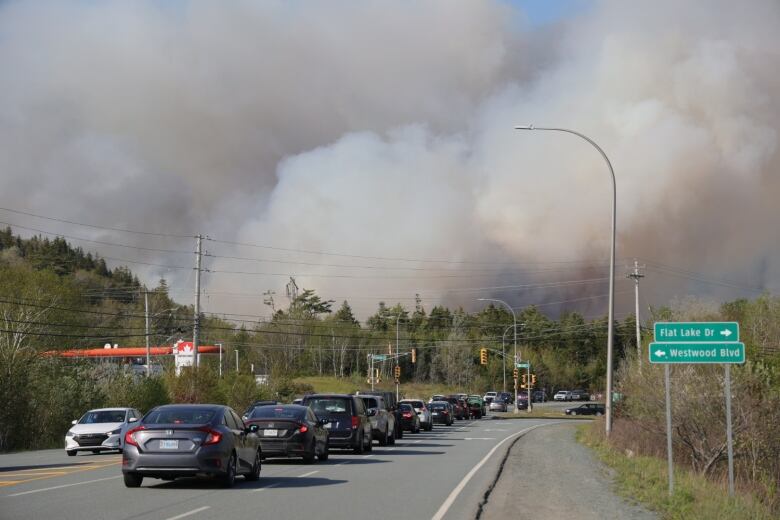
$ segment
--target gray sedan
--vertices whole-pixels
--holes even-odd
[[[503,400],[497,400],[495,399],[489,403],[489,411],[507,412],[507,403]]]
[[[257,426],[246,427],[241,418],[230,407],[218,405],[165,405],[153,409],[134,427],[125,434],[122,469],[125,485],[129,487],[139,487],[144,477],[172,480],[179,477],[216,477],[224,487],[232,487],[237,474],[243,474],[246,480],[258,480],[261,467],[261,450],[256,432]]]

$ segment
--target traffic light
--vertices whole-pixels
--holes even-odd
[[[531,385],[532,387],[536,385],[536,381],[537,379],[535,374],[532,374],[531,377]]]
[[[513,377],[515,381],[518,379],[519,372],[517,368],[515,368],[513,372]]]
[[[480,364],[483,365],[487,365],[488,363],[488,353],[486,348],[481,348],[480,351]]]
[[[401,374],[401,367],[398,365],[397,364],[394,368],[394,377],[397,379],[399,379]]]
[[[411,361],[412,363],[416,363],[416,348],[412,348],[411,351]]]
[[[522,374],[522,383],[523,387],[526,387],[528,383],[527,376],[527,374]]]

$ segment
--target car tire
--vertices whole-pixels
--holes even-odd
[[[395,439],[403,439],[403,428],[400,424],[400,422],[395,423],[398,425],[397,428]]]
[[[357,438],[356,446],[353,449],[353,453],[358,455],[363,454],[364,450],[364,435],[362,431],[358,431],[360,432],[356,432]]]
[[[261,455],[259,449],[256,454],[254,463],[250,472],[245,475],[245,481],[255,481],[259,480],[261,469]]]
[[[329,456],[329,446],[327,442],[326,442],[325,446],[322,452],[317,456],[320,461],[327,461]]]
[[[66,454],[69,456],[75,456],[77,455],[77,451],[75,450],[66,450]]]
[[[303,460],[305,464],[311,464],[315,462],[316,458],[316,440],[312,439],[310,452],[304,453]]]
[[[597,416],[601,416],[603,415],[602,412],[598,411],[600,412],[596,412],[595,415]]]
[[[100,454],[101,450],[92,450],[90,451],[94,454]]]
[[[395,432],[393,432],[393,434],[389,436],[388,441],[388,445],[395,445]]]
[[[433,423],[432,422],[428,422],[427,427],[424,429],[429,432],[432,431],[433,427]]]
[[[389,434],[388,429],[386,426],[384,433],[380,436],[378,440],[380,446],[387,446],[389,442]]]
[[[368,453],[372,452],[373,448],[373,438],[370,436],[366,447],[364,451],[367,453]]]
[[[578,412],[577,411],[573,411],[572,410],[571,415],[577,416],[578,414]]]
[[[222,487],[226,488],[230,488],[234,486],[236,475],[236,458],[235,454],[231,454],[229,458],[225,474],[221,476],[220,481]]]
[[[123,478],[125,486],[129,488],[137,488],[141,486],[143,480],[143,476],[135,473],[123,473]]]

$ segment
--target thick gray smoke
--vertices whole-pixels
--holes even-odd
[[[565,133],[513,131],[513,125],[564,126],[590,135],[605,149],[615,167],[618,189],[618,277],[630,257],[650,263],[644,303],[664,303],[675,294],[695,293],[722,299],[758,294],[749,288],[777,288],[780,273],[778,117],[780,113],[780,7],[775,0],[753,1],[748,9],[733,2],[597,2],[585,12],[551,26],[530,25],[521,9],[501,2],[341,1],[333,2],[7,2],[0,6],[0,149],[3,160],[1,207],[107,226],[170,233],[205,233],[215,239],[270,246],[264,249],[207,241],[206,311],[268,315],[259,294],[271,288],[281,306],[288,275],[327,298],[348,299],[362,317],[373,311],[379,299],[409,305],[417,292],[429,307],[439,301],[474,309],[476,297],[501,297],[517,305],[539,303],[603,314],[609,231],[610,185],[604,160],[585,142]],[[0,211],[2,222],[155,249],[191,250],[193,241],[86,229]],[[192,256],[81,243],[111,258],[181,267],[192,266]],[[154,286],[157,277],[167,277],[181,301],[191,301],[191,270],[128,263]],[[628,298],[618,306],[618,318],[633,311]],[[630,285],[617,284],[623,299]],[[299,251],[342,253],[344,257]]]

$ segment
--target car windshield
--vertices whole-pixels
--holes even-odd
[[[146,424],[205,424],[210,423],[215,416],[216,410],[212,408],[202,408],[182,407],[180,408],[165,408],[153,410],[142,420]]]
[[[340,413],[342,414],[347,413],[351,414],[351,404],[348,399],[340,398],[318,398],[314,397],[307,401],[307,405],[311,407],[314,413],[318,416],[330,414]]]
[[[126,413],[124,410],[105,410],[103,411],[92,411],[88,412],[79,420],[78,424],[116,423],[124,422]]]
[[[272,406],[263,406],[255,407],[248,419],[287,419],[304,420],[306,413],[306,409],[304,408],[294,407],[276,406],[270,405]]]
[[[376,398],[364,397],[362,399],[364,403],[367,408],[378,408],[378,404]]]

